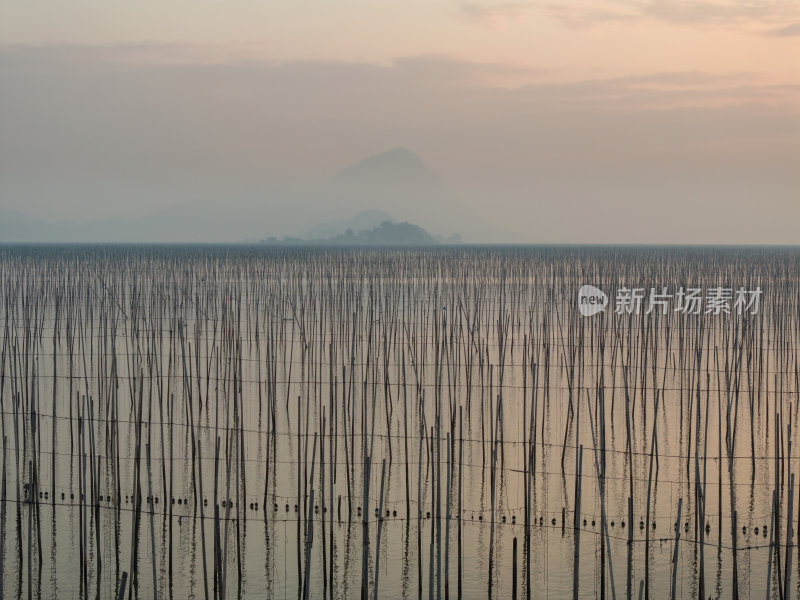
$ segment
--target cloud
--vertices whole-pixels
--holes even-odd
[[[797,3],[784,0],[613,0],[600,3],[583,0],[565,0],[561,2],[537,2],[535,7],[569,28],[582,29],[610,23],[624,23],[642,20],[653,20],[683,26],[718,27],[778,24],[800,14]],[[775,35],[796,35],[792,26],[775,30]]]
[[[676,24],[693,25],[727,25],[731,24],[769,22],[785,19],[788,14],[797,14],[797,4],[783,0],[765,0],[761,1],[747,0],[650,0],[639,5],[639,9],[644,15]]]
[[[793,37],[800,36],[800,23],[793,23],[793,24],[783,27],[768,30],[764,32],[764,35],[770,37]]]
[[[523,15],[536,6],[535,2],[513,2],[483,3],[465,2],[460,5],[460,13],[469,20],[475,21],[483,25],[492,27],[498,25],[503,21],[517,18]]]
[[[548,3],[542,7],[551,17],[561,22],[564,26],[574,29],[583,29],[602,24],[611,23],[629,22],[641,19],[641,15],[631,10],[617,7],[611,9],[601,8],[582,4],[556,3]]]

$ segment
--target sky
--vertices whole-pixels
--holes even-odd
[[[25,218],[51,222],[142,217],[171,206],[208,207],[288,204],[279,190],[311,191],[300,210],[310,226],[336,209],[325,201],[325,185],[339,169],[394,147],[411,149],[448,186],[448,228],[475,242],[618,243],[800,243],[800,0],[598,0],[467,2],[434,0],[370,1],[140,0],[133,2],[0,0],[0,209]],[[393,199],[388,212],[402,219],[405,207]],[[264,232],[281,233],[277,219]]]

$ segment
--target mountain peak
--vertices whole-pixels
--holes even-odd
[[[407,161],[424,166],[421,159],[412,151],[404,147],[396,147],[387,151],[368,158],[365,160],[376,159],[398,161]]]
[[[335,184],[348,186],[355,185],[394,185],[418,187],[438,186],[440,183],[438,177],[426,167],[422,160],[412,151],[403,147],[397,147],[385,152],[368,157],[351,166],[345,168],[338,172],[333,180]]]

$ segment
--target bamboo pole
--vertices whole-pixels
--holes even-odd
[[[151,462],[150,453],[150,446],[149,442],[146,446],[147,471],[148,481],[148,490],[150,521],[151,550],[153,586],[152,590],[153,596],[153,600],[157,600],[158,596],[158,582],[156,560],[155,531],[154,526],[154,503],[152,489]]]
[[[678,557],[681,527],[680,528],[682,503],[683,499],[679,497],[677,515],[677,520],[674,529],[676,534],[675,536],[672,563],[671,589],[670,596],[671,600],[675,600],[676,596],[676,579],[678,567]]]

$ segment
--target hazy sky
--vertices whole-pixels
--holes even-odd
[[[452,227],[482,241],[705,242],[800,242],[800,0],[637,0],[469,2],[430,0],[379,1],[138,0],[134,2],[0,0],[0,208],[47,221],[145,215],[164,206],[183,204],[257,203],[274,197],[276,185],[295,190],[320,186],[340,168],[396,146],[411,148],[461,199]]]

